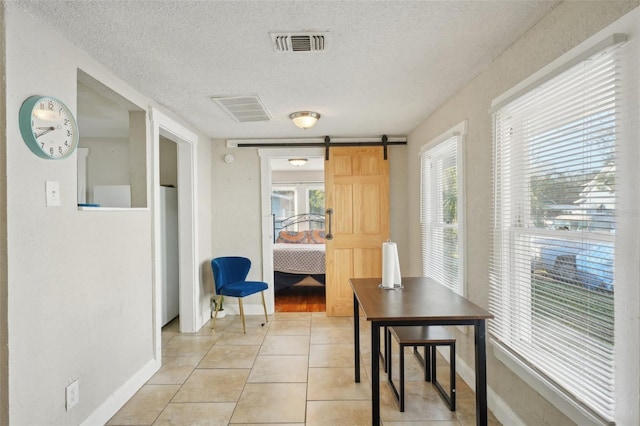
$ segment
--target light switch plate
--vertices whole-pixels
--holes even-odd
[[[60,190],[60,186],[59,182],[55,181],[46,181],[45,187],[46,193],[46,206],[61,206]]]

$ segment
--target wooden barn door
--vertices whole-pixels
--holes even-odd
[[[382,243],[389,238],[389,176],[388,161],[383,159],[383,147],[331,147],[330,152],[330,159],[325,162],[325,180],[326,210],[331,209],[332,214],[326,214],[325,225],[328,233],[330,220],[333,239],[326,240],[326,311],[328,316],[353,316],[353,293],[349,284],[349,278],[382,277]]]

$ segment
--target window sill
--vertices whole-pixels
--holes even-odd
[[[113,212],[120,211],[128,212],[137,211],[147,211],[150,209],[146,207],[140,208],[132,208],[112,207],[108,207],[86,206],[78,206],[78,211],[99,211],[103,212],[108,211],[115,211]]]
[[[606,426],[616,425],[613,423],[604,421],[572,398],[554,384],[549,381],[524,362],[515,356],[498,341],[491,339],[491,343],[495,357],[527,384],[568,417],[577,424],[582,425]]]

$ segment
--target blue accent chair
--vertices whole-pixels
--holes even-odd
[[[248,258],[235,256],[214,258],[211,263],[216,290],[218,297],[216,304],[214,319],[212,329],[214,328],[219,308],[224,300],[224,296],[236,297],[238,299],[240,315],[241,315],[243,327],[243,332],[246,333],[246,329],[244,312],[242,298],[260,292],[261,294],[265,317],[265,322],[268,322],[264,290],[268,289],[268,284],[264,282],[254,281],[245,281],[251,267],[251,262]]]

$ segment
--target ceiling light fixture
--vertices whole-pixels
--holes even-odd
[[[292,158],[288,160],[291,165],[298,167],[302,166],[306,164],[308,160],[305,158]]]
[[[291,114],[289,116],[293,121],[296,126],[303,129],[307,129],[312,127],[316,124],[320,117],[319,113],[311,111],[299,111]]]

